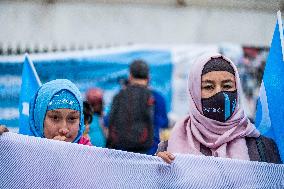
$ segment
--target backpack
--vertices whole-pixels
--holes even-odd
[[[154,100],[151,94],[150,90],[143,86],[135,85],[129,85],[126,89],[122,89],[114,98],[110,114],[109,121],[109,134],[107,146],[110,148],[124,150],[134,152],[144,152],[150,149],[153,143],[153,137],[154,133],[153,124],[153,108]]]

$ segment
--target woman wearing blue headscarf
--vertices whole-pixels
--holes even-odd
[[[39,88],[35,95],[30,102],[29,120],[29,124],[31,131],[32,135],[38,137],[51,139],[64,141],[87,145],[91,145],[90,141],[86,138],[82,136],[84,131],[84,125],[83,108],[81,96],[80,92],[76,86],[70,81],[65,79],[58,79],[46,83]],[[8,131],[6,127],[0,125],[0,135],[4,132]]]

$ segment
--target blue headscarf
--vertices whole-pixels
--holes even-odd
[[[80,105],[77,99],[74,94],[69,91],[69,90],[64,89],[54,95],[48,104],[47,111],[51,110],[62,109],[62,108],[75,110],[80,112]]]
[[[70,106],[70,102],[68,108],[65,104],[63,107],[61,103],[57,103],[58,108],[66,108],[77,110],[79,110],[80,114],[80,121],[78,134],[73,143],[78,142],[82,135],[84,130],[84,126],[83,107],[81,95],[79,89],[71,81],[64,79],[57,79],[46,83],[39,88],[35,95],[30,102],[29,119],[29,123],[33,136],[44,138],[44,121],[46,113],[49,109],[54,109],[56,106],[49,106],[51,102],[58,102],[62,99],[67,98],[74,103]]]

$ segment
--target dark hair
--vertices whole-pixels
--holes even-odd
[[[134,78],[141,79],[148,79],[149,73],[149,68],[146,62],[142,60],[135,60],[131,63],[130,68],[130,73]]]
[[[93,118],[92,117],[94,113],[93,110],[92,106],[86,101],[84,101],[83,104],[83,110],[84,118],[84,122],[87,122],[89,124],[91,123]]]
[[[202,71],[202,75],[203,75],[210,72],[215,71],[226,71],[234,75],[235,75],[235,73],[234,69],[227,60],[226,60],[221,57],[217,57],[219,58],[212,58],[205,64],[203,69]]]

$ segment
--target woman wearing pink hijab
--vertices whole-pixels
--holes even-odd
[[[230,59],[216,53],[204,55],[197,59],[191,67],[188,78],[189,112],[187,117],[177,122],[172,131],[169,140],[161,143],[156,154],[170,164],[174,159],[173,153],[178,153],[200,155],[229,158],[256,161],[263,161],[273,163],[282,163],[277,148],[273,140],[261,136],[259,132],[249,120],[240,106],[239,99],[240,95],[240,81],[237,69]]]

